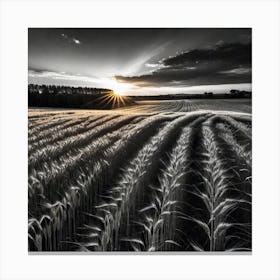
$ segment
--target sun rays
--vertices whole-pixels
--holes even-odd
[[[126,104],[125,99],[126,101],[126,97],[125,96],[121,96],[121,94],[115,91],[111,91],[107,93],[103,93],[102,96],[98,97],[99,102],[100,100],[100,105],[107,107],[108,105],[112,108],[117,108]]]

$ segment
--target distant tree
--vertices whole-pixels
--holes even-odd
[[[230,92],[232,95],[238,94],[239,90],[233,89],[231,89]]]

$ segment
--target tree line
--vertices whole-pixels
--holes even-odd
[[[90,88],[59,86],[54,86],[28,84],[28,107],[55,107],[70,108],[93,109],[111,109],[115,107],[121,106],[130,102],[129,98],[123,99],[123,103],[121,102],[113,104],[110,100],[110,96],[113,96],[113,91],[109,89],[99,88]]]

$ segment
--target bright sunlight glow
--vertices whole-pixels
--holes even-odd
[[[113,90],[108,93],[104,94],[103,94],[98,98],[100,102],[100,104],[106,106],[111,105],[112,108],[118,107],[117,108],[126,104],[125,102],[127,98],[126,96],[122,96],[119,92]]]
[[[115,78],[111,78],[107,79],[107,78],[102,81],[106,86],[108,88],[113,90],[114,94],[114,95],[118,96],[122,96],[126,95],[127,90],[131,87],[127,84],[118,82]]]
[[[122,95],[121,94],[119,91],[117,91],[113,90],[113,94],[117,96],[117,97]]]

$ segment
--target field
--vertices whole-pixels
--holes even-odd
[[[28,213],[28,237],[29,251],[203,251],[251,251],[251,169],[252,163],[251,138],[251,100],[235,100],[196,100],[160,101],[143,101],[134,106],[112,110],[72,110],[30,109],[28,116]]]

